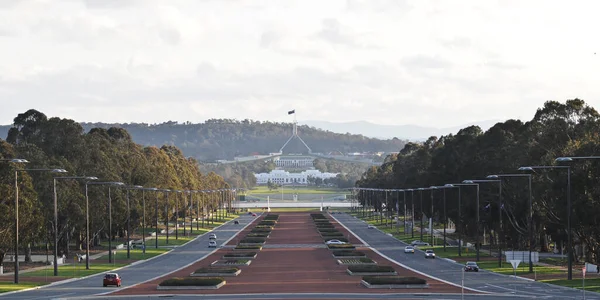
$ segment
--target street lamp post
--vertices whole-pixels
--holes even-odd
[[[406,191],[410,191],[411,193],[411,230],[411,238],[414,238],[414,189],[406,189]]]
[[[121,187],[119,186],[124,186],[125,184],[121,182],[89,182],[86,184],[91,185],[107,185],[108,187],[108,203],[109,225],[109,232],[108,236],[109,236],[108,240],[109,244],[108,246],[109,250],[109,263],[113,263],[112,246],[112,209],[111,188],[112,186]]]
[[[423,199],[422,194],[423,190],[426,190],[423,188],[418,188],[418,189],[420,192],[420,208],[421,212],[420,221],[420,241],[423,241],[423,218],[424,214],[423,209]]]
[[[159,189],[155,188],[142,188],[142,195],[143,209],[142,228],[142,237],[143,237],[142,241],[143,245],[142,252],[144,255],[146,252],[146,239],[145,232],[146,222],[145,203],[145,191],[156,191]]]
[[[97,180],[97,177],[79,176],[70,176],[66,177],[53,177],[54,211],[54,225],[54,254],[53,261],[54,263],[53,268],[54,276],[58,276],[58,258],[57,260],[58,252],[58,224],[57,191],[57,179],[63,179],[61,180],[72,179],[82,179],[86,181],[85,185],[86,201],[86,234],[89,229],[88,210],[87,187],[87,182],[93,180]],[[86,247],[86,269],[89,269],[89,261],[87,257],[89,251]],[[86,236],[86,240],[89,246],[89,241],[87,240],[88,236]],[[59,173],[65,173],[63,172],[56,172]]]
[[[127,259],[130,259],[130,247],[131,249],[130,243],[131,245],[130,238],[130,195],[129,191],[135,189],[143,189],[143,187],[139,185],[133,185],[135,186],[131,186],[125,187],[126,191],[126,195],[127,215],[127,225],[126,223],[127,231],[127,238],[126,236],[127,242]]]
[[[18,255],[19,241],[18,232],[19,228],[18,221],[18,203],[19,205],[18,196],[18,173],[19,169],[15,169],[15,180],[14,184],[15,190],[15,219],[14,246],[15,256],[14,269],[15,267],[14,276],[14,283],[17,284],[19,283],[19,268]],[[1,162],[16,163],[28,163],[28,161],[24,159],[20,159],[0,159]]]
[[[446,184],[442,187],[447,188],[457,188],[458,190],[458,228],[462,227],[462,215],[461,210],[462,212],[461,205],[461,185],[463,184]],[[461,232],[462,231],[458,230],[458,257],[463,256],[461,255],[462,243],[462,237]],[[444,201],[445,203],[445,199],[444,197]],[[444,243],[446,243],[445,240]]]
[[[479,235],[480,227],[480,223],[479,202],[479,184],[468,180],[464,180],[466,181],[463,181],[462,185],[469,185],[476,186],[476,194],[477,192],[476,201],[476,261],[480,261],[480,233]]]

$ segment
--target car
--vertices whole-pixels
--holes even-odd
[[[377,228],[373,225],[368,225],[367,228],[370,229],[374,229]]]
[[[255,217],[258,216],[254,213],[253,212],[251,216]]]
[[[425,253],[425,258],[430,258],[435,259],[436,256],[433,250],[426,250]]]
[[[414,255],[415,251],[415,250],[413,246],[406,246],[404,249],[404,253],[413,253]]]
[[[413,246],[427,246],[431,245],[429,243],[418,240],[413,240],[415,241],[412,241],[410,245]]]
[[[122,282],[121,277],[116,273],[106,273],[103,279],[103,286],[105,287],[109,285],[113,285],[119,287],[121,286]]]
[[[249,212],[248,211],[248,215],[253,215],[255,213]]]
[[[214,240],[210,240],[212,241],[209,241],[208,247],[210,248],[213,247],[211,248],[216,248],[217,246],[217,242]]]
[[[234,224],[239,224],[239,221],[238,220],[234,220]]]
[[[330,240],[326,241],[327,246],[328,245],[339,244],[346,244],[345,242],[335,239]]]
[[[465,272],[470,272],[470,271],[474,272],[478,272],[479,270],[479,268],[476,262],[473,262],[470,261],[466,262],[464,269]]]
[[[213,239],[216,240],[217,238],[216,234],[215,233],[211,233],[210,235],[209,233],[209,239]]]

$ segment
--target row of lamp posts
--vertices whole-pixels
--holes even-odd
[[[127,209],[127,258],[130,259],[130,190],[142,190],[142,196],[143,216],[142,221],[143,251],[145,255],[146,246],[145,231],[146,227],[145,196],[146,191],[156,191],[155,247],[158,248],[158,224],[159,192],[165,193],[167,215],[166,226],[166,240],[168,244],[168,195],[169,189],[147,188],[138,185],[128,186],[121,182],[98,182],[98,177],[88,176],[63,176],[61,177],[53,177],[53,194],[54,218],[53,222],[54,238],[53,260],[54,270],[54,276],[58,276],[58,213],[57,180],[83,180],[85,184],[86,216],[86,269],[89,269],[89,208],[88,185],[104,185],[108,186],[109,244],[109,262],[113,262],[112,241],[112,210],[111,187],[120,187],[125,189],[127,193],[126,201]],[[219,220],[228,215],[236,194],[236,189],[219,189],[215,190],[173,190],[181,195],[185,202],[184,213],[184,236],[186,232],[185,221],[188,207],[193,209],[193,193],[202,193],[210,195],[208,199],[218,203],[216,214],[214,212],[215,207],[210,204],[210,219],[205,221],[214,223],[216,216]],[[15,217],[14,240],[14,283],[19,283],[19,260],[18,256],[19,246],[19,195],[18,172],[36,172],[67,173],[65,169],[57,168],[15,168],[15,179],[14,183],[15,195]],[[0,162],[4,162],[19,165],[29,162],[25,159],[0,159]],[[199,230],[198,224],[201,220],[204,227],[205,218],[200,216],[200,199],[197,201],[197,212],[196,229]],[[177,223],[179,219],[179,200],[176,200]],[[188,206],[185,198],[185,194],[189,195],[190,205]],[[192,232],[193,220],[190,224],[190,235]],[[212,203],[212,201],[202,201],[202,204]],[[178,231],[176,226],[176,240],[178,237]],[[205,214],[205,205],[201,209]]]
[[[480,237],[479,226],[480,222],[479,195],[479,185],[483,183],[498,183],[499,188],[498,193],[499,227],[500,238],[498,244],[498,263],[500,268],[502,265],[502,241],[501,243],[503,229],[502,218],[502,211],[503,207],[502,196],[502,183],[504,178],[519,177],[523,177],[528,179],[528,188],[529,192],[528,201],[529,209],[527,221],[529,245],[529,272],[533,272],[533,262],[532,255],[534,242],[533,227],[533,206],[532,183],[532,173],[536,173],[536,169],[558,169],[567,171],[567,228],[568,270],[567,279],[572,281],[572,269],[573,253],[571,225],[571,170],[569,165],[556,165],[552,166],[524,166],[517,169],[520,171],[527,171],[527,174],[499,174],[486,176],[486,179],[472,180],[464,180],[460,183],[447,184],[440,186],[432,186],[425,188],[391,189],[359,188],[354,188],[353,191],[357,200],[359,196],[363,201],[364,205],[359,208],[358,203],[356,208],[363,217],[371,218],[372,214],[372,210],[368,207],[374,206],[375,192],[386,192],[386,197],[388,192],[398,192],[398,197],[396,203],[397,214],[399,217],[399,204],[400,198],[399,193],[403,192],[404,220],[404,228],[406,228],[407,210],[407,202],[406,193],[411,191],[411,237],[414,238],[414,192],[418,191],[420,195],[421,220],[420,227],[420,232],[421,240],[423,240],[423,217],[425,214],[423,210],[423,202],[422,191],[431,191],[431,207],[430,216],[433,220],[433,191],[439,189],[443,190],[443,195],[444,251],[446,251],[446,232],[447,222],[445,189],[452,188],[458,188],[458,226],[460,229],[462,220],[461,209],[461,187],[466,186],[472,186],[476,188],[476,260],[480,261]],[[580,157],[560,157],[555,160],[557,162],[571,162],[577,160],[583,160],[600,159],[600,156],[582,156]],[[461,232],[459,229],[458,234],[458,255],[461,256],[462,240]],[[431,232],[432,245],[433,243],[433,232]],[[389,206],[385,208],[389,210]]]

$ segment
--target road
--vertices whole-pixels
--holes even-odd
[[[208,234],[205,234],[184,245],[175,248],[169,252],[151,259],[132,265],[122,268],[117,271],[123,280],[121,289],[165,275],[195,262],[215,251],[215,248],[208,248]],[[46,299],[82,297],[112,292],[118,288],[102,286],[102,280],[104,273],[100,273],[82,279],[65,282],[61,282],[36,289],[22,292],[1,294],[0,299]],[[249,215],[244,215],[237,219],[241,223],[237,225],[229,222],[211,231],[217,234],[219,245],[224,244],[241,230],[250,224],[256,218]]]
[[[418,272],[460,286],[462,279],[462,265],[447,259],[425,259],[422,251],[418,251],[414,254],[406,254],[402,251],[407,244],[398,240],[379,230],[367,228],[367,223],[348,214],[331,214],[335,219],[375,251],[384,256]],[[517,295],[533,299],[583,299],[583,291],[529,280],[490,272],[484,270],[477,273],[464,273],[465,287],[485,292],[501,295]],[[600,299],[600,294],[587,291],[584,299]]]

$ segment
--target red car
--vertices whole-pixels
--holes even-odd
[[[106,273],[103,280],[103,286],[105,287],[109,285],[114,285],[120,288],[122,281],[120,277],[117,273]]]
[[[252,213],[252,215],[253,217],[258,216],[254,213]]]

